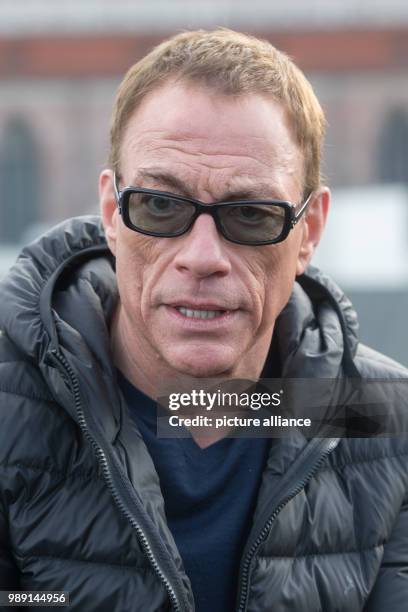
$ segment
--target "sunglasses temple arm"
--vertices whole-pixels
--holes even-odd
[[[313,190],[307,198],[301,207],[297,214],[296,213],[292,219],[291,226],[294,227],[298,222],[302,216],[310,202],[313,194]]]
[[[113,181],[114,193],[119,210],[121,210],[120,199],[120,193],[118,189],[116,172],[114,170],[113,172]]]

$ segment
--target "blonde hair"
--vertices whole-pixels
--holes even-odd
[[[226,29],[211,31],[201,30],[181,33],[158,45],[147,55],[129,69],[119,87],[113,110],[110,137],[111,146],[109,160],[110,166],[119,173],[120,148],[128,121],[142,101],[149,93],[171,79],[202,84],[223,95],[267,94],[282,103],[288,113],[296,140],[304,156],[304,194],[319,187],[321,180],[320,169],[321,155],[326,123],[322,109],[309,82],[301,71],[286,54],[278,50],[267,41]]]

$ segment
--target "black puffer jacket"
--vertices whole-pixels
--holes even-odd
[[[0,351],[0,589],[69,590],[74,612],[144,612],[169,610],[192,611],[194,606],[190,585],[165,518],[164,504],[153,463],[119,392],[109,352],[108,321],[117,297],[115,276],[99,220],[92,216],[66,222],[24,250],[7,278],[1,284]],[[405,612],[408,608],[408,481],[406,437],[351,439],[318,438],[307,442],[300,434],[273,441],[248,542],[243,552],[236,608],[241,611],[306,612]],[[407,376],[401,367],[377,353],[357,347],[355,314],[341,291],[313,269],[296,282],[291,299],[276,323],[284,376],[337,378],[346,375],[388,378]]]

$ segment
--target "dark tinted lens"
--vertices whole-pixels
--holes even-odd
[[[152,193],[144,193],[132,192],[128,197],[128,209],[129,219],[135,227],[148,232],[167,234],[177,234],[187,227],[194,214],[194,209],[193,205],[173,198]]]
[[[274,240],[280,236],[285,226],[285,208],[278,205],[263,205],[250,204],[246,205],[226,206],[218,209],[219,218],[226,235],[233,240],[252,243],[264,242]]]

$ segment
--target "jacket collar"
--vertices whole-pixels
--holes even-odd
[[[47,357],[52,349],[63,351],[69,359],[74,360],[79,371],[89,372],[97,366],[108,379],[114,378],[114,369],[110,359],[109,342],[109,321],[118,297],[113,259],[109,252],[100,218],[95,215],[69,219],[23,249],[17,261],[0,285],[3,302],[0,312],[0,326],[27,358],[43,367],[46,375],[49,367]],[[357,317],[349,301],[335,283],[311,265],[303,276],[298,278],[288,303],[278,318],[276,325],[276,333],[284,376],[288,378],[308,377],[335,378],[342,374],[358,376],[353,360],[357,344]]]

